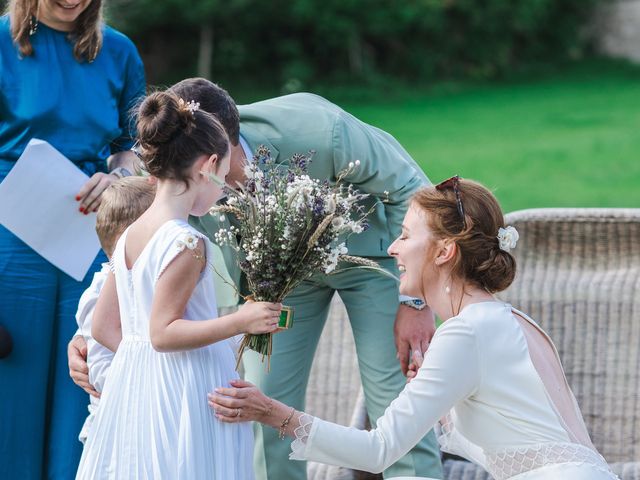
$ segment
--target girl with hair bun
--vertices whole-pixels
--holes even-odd
[[[229,425],[218,421],[207,405],[207,392],[222,384],[227,385],[236,378],[234,350],[230,338],[238,334],[276,332],[281,305],[263,302],[248,302],[235,313],[217,319],[212,268],[207,267],[212,255],[212,244],[186,222],[189,215],[202,216],[222,195],[222,186],[229,169],[229,143],[224,129],[214,117],[200,109],[198,104],[168,92],[156,92],[145,99],[138,111],[138,152],[149,173],[157,178],[157,193],[151,207],[121,235],[112,256],[112,271],[105,283],[95,309],[92,332],[95,339],[116,353],[101,398],[101,405],[87,440],[77,475],[77,479],[127,478],[144,479],[165,478],[188,479],[251,480],[253,476],[252,463],[253,439],[249,424]]]
[[[389,254],[396,258],[401,273],[400,293],[423,298],[444,322],[434,336],[424,358],[416,352],[406,388],[378,420],[375,430],[365,431],[336,425],[294,410],[265,396],[254,385],[239,381],[233,382],[233,388],[219,388],[211,403],[219,417],[230,423],[253,420],[277,427],[279,419],[289,411],[290,422],[280,425],[282,433],[294,437],[291,458],[332,464],[373,472],[381,472],[408,451],[435,425],[442,450],[462,456],[482,466],[497,480],[549,480],[553,479],[602,480],[617,478],[591,442],[580,411],[565,377],[556,349],[547,334],[527,315],[496,299],[493,294],[507,288],[515,276],[515,260],[510,252],[516,245],[519,236],[513,227],[505,226],[502,212],[496,198],[483,185],[457,176],[416,193],[404,220],[401,236],[389,247]],[[243,418],[234,417],[233,412],[240,407]]]

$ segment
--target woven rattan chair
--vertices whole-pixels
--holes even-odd
[[[622,480],[640,480],[640,209],[534,209],[507,214],[507,222],[519,230],[520,240],[514,252],[518,263],[516,281],[499,297],[532,316],[550,335],[559,351],[568,380],[580,406],[593,441]],[[345,312],[335,305],[333,323],[328,323],[314,367],[315,382],[326,380],[326,386],[316,382],[309,392],[308,403],[318,415],[362,428],[366,417],[363,404],[352,389],[358,381],[353,345],[343,345],[350,342]],[[471,463],[447,459],[444,463],[446,480],[490,480],[490,475]],[[371,475],[362,476],[347,470],[309,464],[310,479],[380,478]],[[331,383],[347,377],[346,370],[353,374],[344,385]],[[342,411],[342,418],[331,411],[335,407]],[[342,355],[343,364],[336,364],[336,355]],[[327,348],[347,348],[340,353]]]
[[[640,209],[536,209],[513,212],[507,215],[507,223],[516,227],[520,234],[520,240],[513,254],[517,257],[518,272],[512,286],[500,295],[502,299],[527,313],[547,331],[558,348],[568,380],[580,406],[593,442],[623,480],[640,479],[640,296]],[[484,471],[467,462],[446,461],[447,480],[484,480],[490,478]]]

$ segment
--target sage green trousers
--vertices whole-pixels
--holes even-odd
[[[301,284],[283,303],[294,308],[294,324],[292,329],[274,335],[270,371],[268,374],[259,354],[247,349],[243,357],[246,379],[255,384],[266,394],[302,411],[305,407],[305,393],[316,348],[328,315],[331,299],[336,291],[346,306],[353,333],[367,409],[372,426],[404,387],[406,380],[401,372],[395,349],[393,327],[398,304],[398,287],[395,280],[374,271],[363,269],[352,269],[330,275],[317,275]],[[306,462],[288,460],[291,439],[279,440],[277,430],[256,423],[254,461],[256,480],[306,480]],[[406,455],[384,472],[385,478],[397,476],[419,476],[442,478],[442,467],[434,433],[430,433]],[[381,266],[395,273],[394,260],[387,258],[377,259]]]

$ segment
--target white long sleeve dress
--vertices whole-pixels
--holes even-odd
[[[439,439],[443,450],[462,456],[482,466],[497,480],[537,480],[548,479],[601,480],[617,478],[591,442],[575,399],[565,379],[557,352],[548,336],[528,317],[505,303],[489,301],[469,305],[439,328],[434,336],[423,363],[416,376],[378,420],[375,430],[366,431],[346,427],[303,415],[292,446],[291,460],[309,460],[373,472],[381,472],[408,452],[441,419]]]

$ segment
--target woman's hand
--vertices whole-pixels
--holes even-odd
[[[96,212],[100,204],[101,199],[101,195],[106,188],[119,178],[116,175],[99,172],[93,175],[82,187],[76,196],[76,200],[80,202],[79,211],[85,215],[91,212]]]
[[[227,423],[234,423],[250,421],[257,421],[263,423],[270,424],[269,420],[272,416],[273,404],[273,400],[265,395],[254,385],[250,383],[239,379],[230,381],[232,388],[216,388],[214,393],[208,394],[208,403],[213,408],[216,413],[216,418]]]

